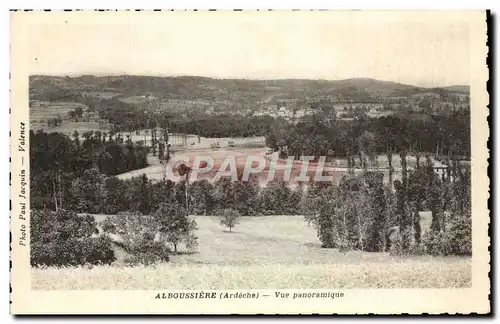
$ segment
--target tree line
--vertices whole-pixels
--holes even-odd
[[[266,144],[275,150],[279,150],[291,156],[320,155],[339,157],[347,157],[349,162],[353,161],[358,156],[362,163],[365,158],[374,158],[379,154],[386,154],[390,155],[403,151],[414,153],[418,159],[426,153],[431,153],[436,156],[453,156],[470,157],[470,112],[457,112],[448,116],[428,115],[419,115],[419,118],[400,115],[375,118],[361,118],[351,121],[326,119],[319,116],[304,120],[296,124],[278,120],[270,126],[270,130],[266,135]]]
[[[204,116],[185,120],[176,118],[169,122],[168,127],[171,132],[179,133],[194,134],[205,137],[219,138],[222,137],[240,137],[265,136],[270,130],[274,120],[274,118],[267,116],[260,116],[256,117],[246,116]]]
[[[425,253],[441,255],[468,255],[472,254],[471,239],[471,213],[470,168],[457,163],[455,168],[441,177],[435,172],[429,156],[426,164],[413,171],[406,170],[405,155],[401,154],[403,170],[401,180],[394,180],[395,191],[389,186],[383,184],[383,174],[376,172],[365,172],[359,175],[350,173],[343,177],[338,186],[330,186],[314,182],[301,201],[300,209],[306,216],[306,221],[316,228],[318,236],[325,248],[356,249],[373,252],[387,251],[399,254],[410,253]],[[429,230],[423,235],[421,225],[419,211],[430,211],[432,220]]]
[[[112,176],[107,176],[97,169],[93,168],[84,171],[82,176],[75,178],[64,184],[67,188],[64,192],[64,203],[60,203],[58,196],[56,200],[50,195],[46,198],[39,196],[42,191],[37,188],[38,183],[32,183],[31,197],[33,207],[53,210],[57,210],[56,201],[65,208],[80,213],[105,214],[116,214],[122,212],[132,211],[147,215],[154,212],[163,204],[169,202],[174,202],[184,207],[188,214],[199,215],[214,215],[223,209],[231,208],[243,215],[276,215],[283,214],[290,215],[297,214],[297,208],[302,196],[302,189],[299,187],[293,191],[284,181],[267,184],[263,189],[254,181],[232,181],[225,177],[214,183],[203,180],[189,182],[187,189],[185,180],[175,183],[169,180],[163,181],[150,180],[145,174],[126,180],[122,180]]]
[[[30,132],[30,161],[31,203],[34,208],[43,208],[47,206],[51,209],[65,208],[66,205],[73,206],[78,205],[77,197],[89,197],[85,203],[93,204],[93,196],[97,190],[95,177],[99,178],[109,175],[114,175],[147,166],[147,159],[148,149],[140,143],[136,144],[131,142],[130,138],[124,139],[121,134],[105,133],[99,131],[83,133],[83,141],[79,133],[75,131],[72,138],[60,133],[46,133],[42,131]]]
[[[33,208],[31,212],[31,262],[33,266],[48,265],[60,266],[111,263],[116,260],[113,244],[122,247],[129,255],[124,262],[131,264],[145,264],[168,261],[170,253],[177,253],[181,243],[189,250],[197,246],[196,222],[187,215],[220,215],[220,223],[231,231],[238,226],[239,215],[305,215],[306,222],[315,228],[324,248],[405,254],[426,253],[437,255],[472,255],[470,170],[458,164],[454,170],[440,177],[435,173],[429,158],[427,164],[413,171],[403,170],[402,179],[394,181],[395,192],[390,186],[383,184],[383,174],[378,172],[367,172],[357,175],[349,171],[338,184],[312,183],[305,190],[300,185],[293,190],[283,181],[271,183],[262,188],[252,182],[233,182],[224,178],[213,184],[205,180],[193,182],[186,187],[186,182],[152,181],[145,176],[124,180],[105,176],[96,169],[85,170],[85,180],[79,184],[62,208],[46,205],[42,208]],[[422,234],[419,211],[430,210],[432,217],[431,229]],[[111,213],[98,227],[94,217],[85,214]],[[108,234],[119,234],[119,241],[112,240]]]

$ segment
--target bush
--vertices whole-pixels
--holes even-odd
[[[31,248],[30,261],[32,266],[38,266],[42,265],[51,266],[73,266],[87,264],[108,264],[116,260],[109,238],[98,235],[98,230],[96,226],[94,218],[90,216],[81,217],[73,212],[62,210],[57,211],[31,210]]]
[[[469,215],[465,214],[457,214],[451,218],[449,224],[444,231],[440,232],[436,231],[431,231],[424,235],[423,242],[427,253],[434,255],[472,255],[472,241],[471,220]]]
[[[118,236],[120,241],[119,244],[132,256],[126,259],[125,263],[134,265],[137,264],[150,264],[158,262],[168,262],[169,258],[170,250],[167,246],[164,240],[156,239],[161,237],[158,230],[159,226],[151,216],[146,216],[136,212],[124,212],[106,218],[102,224],[103,230],[110,233]]]
[[[451,249],[451,253],[455,255],[472,255],[472,227],[471,221],[470,214],[463,214],[465,215],[460,215],[451,221],[449,232],[449,244]]]
[[[400,233],[398,227],[398,230],[394,232],[388,237],[386,238],[390,241],[389,254],[392,255],[396,255],[396,256],[404,254],[403,247],[402,237]]]
[[[125,259],[125,263],[130,265],[141,264],[148,265],[153,264],[159,262],[168,262],[169,260],[170,249],[166,246],[164,242],[156,241],[152,240],[155,238],[145,237],[144,239],[136,242],[127,247],[127,251],[133,255]]]
[[[422,245],[417,242],[410,239],[409,245],[408,243],[406,247],[404,247],[403,242],[403,237],[409,238],[415,235],[413,231],[409,229],[402,233],[398,230],[394,232],[387,238],[390,242],[389,254],[395,256],[412,255],[423,254]]]
[[[425,234],[422,241],[423,241],[426,251],[429,254],[439,256],[447,255],[451,254],[451,250],[449,236],[444,232],[433,231],[429,231],[429,232]]]

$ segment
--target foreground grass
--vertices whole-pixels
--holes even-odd
[[[50,290],[91,289],[229,289],[344,288],[438,288],[471,287],[471,259],[464,257],[434,257],[428,256],[394,257],[384,253],[369,253],[357,251],[340,252],[336,249],[324,249],[317,238],[315,230],[305,225],[303,217],[295,216],[242,217],[239,225],[230,233],[221,228],[218,217],[200,216],[195,218],[199,228],[195,233],[199,238],[199,246],[196,253],[171,256],[171,262],[154,266],[125,267],[121,262],[124,256],[117,252],[118,261],[116,265],[92,267],[32,269],[32,289]],[[106,216],[96,216],[96,221],[101,222]]]
[[[162,264],[154,266],[123,267],[109,266],[70,268],[61,268],[33,269],[33,289],[48,290],[71,290],[142,289],[237,289],[336,288],[448,288],[471,287],[471,270],[469,260],[465,259],[445,260],[433,259],[424,261],[414,260],[389,264],[370,262],[359,264],[336,264],[284,265],[280,264],[268,265],[202,265]]]

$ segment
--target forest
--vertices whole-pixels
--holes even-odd
[[[49,205],[56,209],[67,205],[70,201],[72,196],[92,197],[93,193],[91,188],[93,185],[86,186],[87,181],[94,183],[96,175],[94,171],[98,170],[104,176],[114,175],[129,171],[146,167],[148,149],[140,143],[133,143],[128,137],[125,141],[119,133],[115,135],[97,131],[82,134],[84,140],[80,141],[80,134],[75,131],[72,138],[60,133],[46,133],[42,131],[30,132],[30,158],[31,206],[37,208]],[[73,192],[73,188],[77,193]]]

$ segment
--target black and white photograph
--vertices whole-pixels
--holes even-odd
[[[418,302],[421,313],[448,310],[445,299],[438,294],[447,292],[465,299],[448,305],[457,312],[475,306],[477,312],[488,312],[488,226],[486,12],[333,11],[12,12],[13,61],[11,87],[17,87],[17,99],[12,99],[11,155],[18,162],[12,174],[12,267],[21,267],[26,280],[20,285],[36,294],[85,292],[87,300],[110,291],[149,291],[142,310],[160,312],[160,299],[166,304],[174,300],[196,311],[196,302],[218,302],[221,310],[227,302],[268,304],[276,300],[298,304],[331,303],[331,314],[337,302],[358,309],[351,291],[412,291],[433,296]],[[36,300],[19,296],[19,310]],[[465,294],[476,301],[468,306]]]

